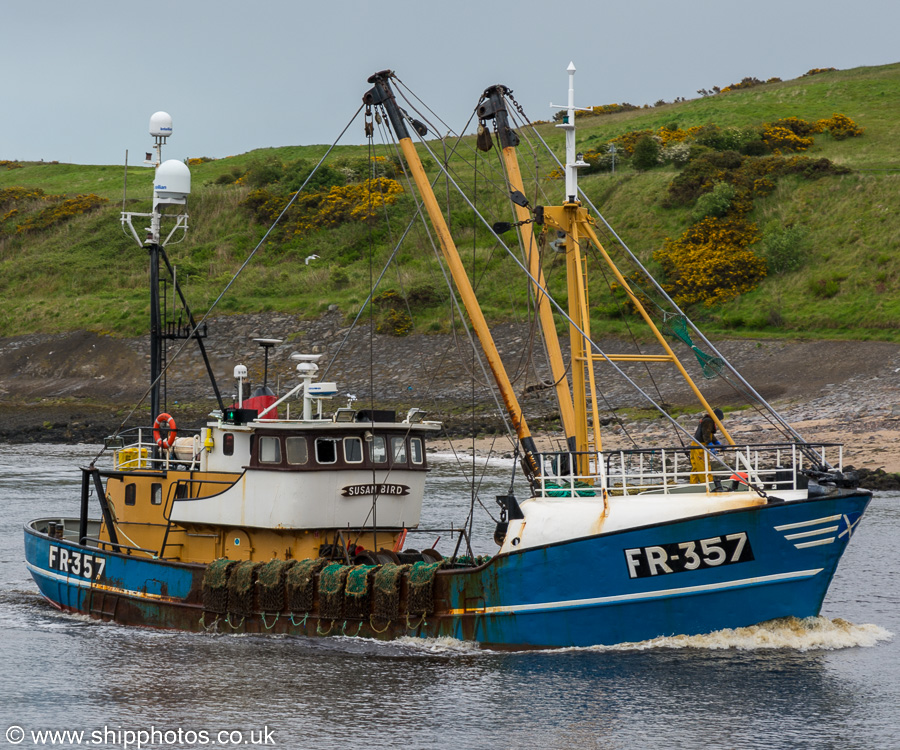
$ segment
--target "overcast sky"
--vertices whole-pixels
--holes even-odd
[[[697,89],[725,86],[746,76],[794,78],[815,67],[847,68],[900,61],[900,3],[896,0],[757,0],[739,3],[726,0],[621,0],[617,2],[526,0],[418,0],[303,0],[181,0],[139,3],[128,0],[0,0],[2,99],[0,126],[0,159],[51,160],[81,163],[122,164],[126,148],[134,164],[153,143],[146,129],[150,114],[163,109],[172,115],[175,129],[163,157],[227,156],[260,147],[331,143],[359,106],[369,74],[388,67],[453,127],[462,127],[486,86],[500,82],[512,88],[531,119],[550,118],[549,103],[565,104],[568,61],[576,64],[576,103],[585,106],[626,101],[636,104],[696,96]],[[364,142],[361,124],[348,134],[350,143]]]

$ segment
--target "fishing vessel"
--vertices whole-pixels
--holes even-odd
[[[527,198],[515,152],[520,138],[509,114],[518,108],[505,85],[487,88],[477,106],[480,149],[490,149],[497,138],[515,221],[490,224],[496,238],[516,227],[522,252],[508,251],[529,285],[544,339],[563,432],[560,449],[546,450],[532,434],[415,146],[413,133],[427,151],[426,127],[399,104],[391,70],[373,74],[363,100],[368,134],[374,118],[390,127],[509,416],[528,489],[525,496],[500,495],[493,556],[474,556],[463,526],[452,555],[407,547],[427,501],[428,440],[442,429],[415,406],[397,412],[337,403],[339,384],[318,380],[318,355],[296,354],[296,384],[279,397],[266,383],[251,395],[245,366],[235,362],[236,400],[226,405],[216,386],[217,404],[205,426],[185,432],[162,408],[160,386],[166,367],[168,341],[194,341],[204,356],[204,325],[195,321],[175,279],[171,280],[185,307],[186,323],[174,326],[160,318],[159,262],[172,274],[161,226],[186,204],[191,174],[181,162],[161,162],[160,149],[171,131],[171,119],[158,112],[150,122],[157,149],[153,207],[147,239],[132,231],[151,259],[151,426],[117,433],[100,459],[83,468],[79,515],[68,518],[39,518],[25,525],[25,562],[41,593],[55,608],[121,624],[185,630],[391,639],[406,636],[458,638],[497,648],[572,647],[640,641],[664,635],[705,633],[790,616],[817,616],[836,568],[872,496],[843,471],[841,446],[807,443],[752,388],[657,285],[668,307],[663,325],[602,245],[577,177],[584,164],[575,147],[574,66],[570,64],[568,98],[559,127],[566,135],[563,202],[541,206]],[[606,353],[591,338],[584,255],[589,247],[602,259],[657,345],[653,354]],[[605,367],[633,385],[638,398],[659,408],[681,439],[665,447],[603,448],[596,373]],[[784,437],[781,442],[738,444],[673,349],[680,343],[716,374],[726,374],[766,408]],[[628,375],[627,365],[675,368],[721,442],[703,443]],[[565,258],[568,295],[564,306],[549,292],[537,246],[549,235]],[[562,318],[568,329],[570,357],[566,362],[555,324]],[[187,227],[187,214],[177,213],[173,231]],[[261,339],[267,358],[277,340]]]

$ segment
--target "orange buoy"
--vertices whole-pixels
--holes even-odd
[[[157,446],[166,451],[174,444],[176,436],[176,424],[174,418],[166,413],[160,413],[155,421],[153,428],[153,436]],[[163,438],[160,433],[160,428],[168,428],[168,434],[166,438]]]

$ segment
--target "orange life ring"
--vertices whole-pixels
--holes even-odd
[[[174,444],[176,436],[176,423],[172,416],[166,413],[160,413],[156,419],[153,428],[153,436],[156,443],[160,448],[167,451]],[[160,434],[160,427],[167,427],[169,431],[167,438],[164,439]]]

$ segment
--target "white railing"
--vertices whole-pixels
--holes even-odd
[[[116,449],[113,455],[114,469],[118,471],[137,471],[144,470],[159,471],[177,467],[194,471],[199,469],[200,445],[198,436],[179,438],[175,445],[167,451],[158,448],[152,437],[152,431],[139,428],[136,431],[136,441]],[[149,439],[145,440],[145,434],[149,435]]]
[[[535,497],[595,497],[602,502],[604,489],[611,495],[678,494],[689,492],[719,492],[752,491],[774,492],[806,489],[808,480],[803,471],[809,469],[820,470],[826,466],[841,471],[843,461],[843,447],[837,444],[810,444],[783,443],[766,445],[716,446],[713,455],[696,447],[577,453],[570,452],[540,453],[537,457],[542,470],[540,480],[536,483]],[[692,452],[697,466],[692,464]]]

